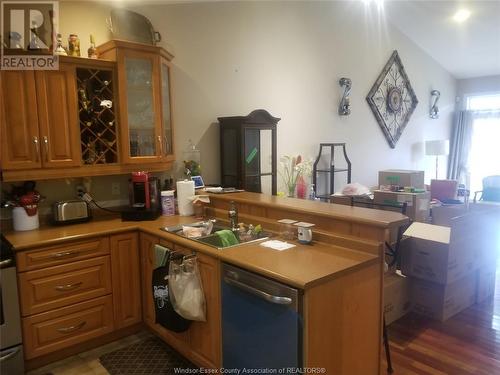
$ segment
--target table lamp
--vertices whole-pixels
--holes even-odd
[[[429,141],[425,141],[425,151],[426,155],[431,156],[435,156],[436,160],[436,179],[438,179],[438,160],[439,156],[446,155],[448,155],[449,151],[449,140],[433,140]]]

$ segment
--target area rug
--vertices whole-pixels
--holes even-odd
[[[112,375],[158,375],[179,373],[179,369],[196,368],[195,366],[162,341],[154,336],[143,341],[104,355],[99,358],[102,366]]]

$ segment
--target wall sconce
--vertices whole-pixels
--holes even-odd
[[[440,96],[440,92],[437,90],[432,90],[431,93],[431,105],[430,112],[429,114],[431,119],[438,119],[439,117],[439,109],[437,104],[439,100]]]
[[[343,77],[339,81],[340,86],[343,87],[345,86],[344,91],[339,107],[338,112],[340,116],[346,116],[350,114],[351,113],[350,106],[350,101],[349,96],[351,89],[352,82],[351,79]]]

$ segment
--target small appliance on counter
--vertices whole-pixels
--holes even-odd
[[[86,201],[78,200],[70,200],[68,201],[62,201],[54,203],[52,207],[53,211],[53,223],[59,225],[70,224],[89,221],[92,217],[90,208]]]
[[[130,180],[129,181],[129,195],[130,207],[121,211],[122,220],[127,221],[136,221],[155,220],[160,215],[161,211],[160,182],[158,178],[154,177],[148,172],[144,172],[133,172]]]

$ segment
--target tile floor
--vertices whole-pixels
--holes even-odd
[[[31,371],[26,374],[29,375],[44,375],[48,374],[57,375],[104,375],[108,374],[105,368],[100,364],[99,357],[105,354],[122,348],[143,340],[153,335],[148,332],[142,331],[137,334],[125,338],[108,344],[79,354]]]

